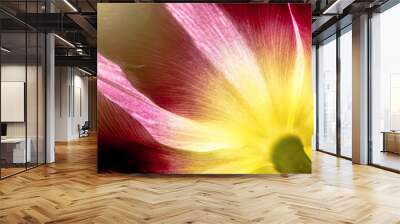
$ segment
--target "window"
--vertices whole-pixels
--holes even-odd
[[[10,22],[0,24],[0,42],[1,50],[0,65],[1,69],[0,82],[1,82],[0,89],[1,94],[0,101],[1,127],[2,137],[0,147],[0,178],[4,178],[11,175],[18,173],[45,163],[45,54],[45,35],[39,31],[29,27],[6,14],[0,12],[0,16]],[[10,1],[6,2],[1,2],[0,6],[18,6],[18,13],[38,13],[42,11],[41,5],[45,5],[43,1],[25,2],[17,2]]]
[[[352,38],[351,25],[343,30],[340,39],[340,123],[340,154],[345,157],[352,158]]]
[[[317,112],[316,105],[317,107],[316,98],[317,94],[316,91],[317,87],[316,89],[317,71],[316,73],[317,65],[317,49],[315,45],[313,45],[312,48],[312,78],[313,94],[314,112],[314,133],[312,137],[312,149],[315,150],[316,150],[316,142],[317,124]]]
[[[325,43],[320,44],[318,50],[318,113],[318,149],[324,151],[332,153],[336,153],[336,75],[336,37],[334,36],[328,39]]]
[[[371,65],[372,69],[371,74],[371,114],[371,136],[372,144],[371,161],[373,164],[397,170],[400,170],[400,82],[400,65],[399,61],[400,43],[400,32],[397,28],[400,20],[400,5],[397,5],[381,13],[373,15],[371,19]]]

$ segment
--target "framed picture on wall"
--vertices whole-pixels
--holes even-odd
[[[311,144],[314,125],[311,65],[311,10],[309,4],[215,4],[211,3],[121,4],[105,4],[98,4],[98,171],[111,171],[135,173],[188,174],[257,174],[280,173],[311,173]]]

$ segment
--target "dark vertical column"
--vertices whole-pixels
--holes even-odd
[[[319,44],[317,44],[316,47],[316,66],[315,70],[316,74],[315,76],[316,100],[316,106],[315,110],[316,116],[316,150],[320,149],[319,148]]]
[[[68,77],[68,81],[67,79],[68,83],[68,118],[72,117],[71,116],[71,84],[72,86],[71,80],[71,76],[72,70],[71,72],[71,67],[67,67]]]
[[[25,24],[25,73],[24,98],[24,109],[25,137],[25,170],[27,170],[28,166],[27,162],[28,160],[28,155],[27,151],[28,147],[28,143],[27,139],[28,129],[27,109],[27,91],[28,71],[28,27],[26,23]],[[26,0],[25,3],[25,21],[27,21],[27,7],[28,1]]]
[[[72,119],[76,118],[75,117],[75,70],[74,72],[75,68],[76,67],[71,67],[71,84],[72,82],[71,93],[72,105],[70,105],[70,107],[72,106]]]
[[[340,50],[340,40],[341,32],[338,27],[336,33],[336,154],[341,157],[341,107],[340,109],[341,103],[341,75]]]
[[[1,89],[2,73],[1,74],[2,60],[2,53],[0,49],[0,125],[2,124],[1,119]],[[0,179],[2,179],[2,173],[1,175],[2,167],[2,158],[1,154],[2,150],[2,144],[0,144]],[[2,47],[2,31],[1,33],[2,27],[2,23],[0,23],[0,47]]]
[[[44,137],[43,135],[44,141],[44,163],[47,163],[48,140],[47,135],[47,123],[48,125],[47,118],[47,104],[48,106],[47,99],[47,91],[48,93],[47,86],[47,69],[48,71],[47,64],[47,53],[48,37],[49,33],[45,32],[44,37],[44,67],[42,68],[42,72],[44,72],[44,119]],[[45,0],[45,13],[48,13],[48,0]]]
[[[367,161],[368,165],[373,163],[373,159],[372,130],[372,85],[371,81],[372,69],[371,59],[372,51],[372,32],[371,26],[372,12],[370,11],[368,12],[367,27],[367,47],[368,45],[367,62],[368,67],[367,74],[367,81],[368,85],[367,94],[368,109],[367,114],[368,123],[367,125],[368,131],[368,135],[367,139],[368,143],[368,152]],[[384,144],[384,148],[386,148],[385,146]]]
[[[39,33],[37,30],[36,35],[36,166],[38,166],[39,162]],[[36,12],[38,15],[39,11],[39,0],[37,0],[36,3]]]

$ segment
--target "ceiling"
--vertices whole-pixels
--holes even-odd
[[[55,32],[61,38],[55,38],[57,62],[61,65],[67,65],[69,63],[75,66],[84,65],[89,69],[96,70],[97,3],[110,2],[168,2],[164,0],[156,0],[152,1],[146,0],[48,0],[47,9],[45,0],[34,1],[8,0],[0,0],[0,20],[3,33],[10,33],[4,36],[4,43],[8,42],[10,47],[23,50],[24,42],[23,35],[17,33],[29,28],[33,31],[45,32]],[[321,36],[326,35],[327,30],[335,24],[339,20],[350,14],[354,15],[365,10],[379,5],[387,0],[281,0],[233,0],[229,1],[219,0],[213,2],[254,2],[285,3],[289,2],[296,3],[307,3],[311,4],[313,13],[313,39],[317,40]],[[191,1],[194,2],[211,2],[209,1]],[[188,2],[179,0],[171,2]],[[14,54],[18,54],[19,50],[15,50]],[[28,52],[32,51],[28,46]],[[338,1],[339,5],[334,1]]]

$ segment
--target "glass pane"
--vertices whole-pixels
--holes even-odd
[[[38,80],[37,78],[38,84],[38,144],[37,142],[38,148],[38,163],[41,164],[45,163],[45,56],[46,58],[45,49],[45,35],[39,32],[38,39]]]
[[[327,152],[336,153],[336,41],[333,37],[332,40],[319,46],[318,51],[318,75],[318,93],[319,91],[318,104],[318,143],[319,149]]]
[[[340,76],[340,109],[341,131],[341,155],[347,157],[352,158],[352,34],[351,30],[341,35],[340,40],[340,70],[341,68]]]
[[[1,123],[2,127],[1,146],[1,159],[2,163],[1,168],[2,177],[8,176],[21,171],[25,170],[26,162],[30,162],[31,157],[29,144],[26,144],[26,131],[25,106],[26,82],[26,35],[24,31],[19,33],[1,33],[1,42],[2,48],[7,50],[1,50],[2,55],[1,60]]]
[[[27,33],[27,82],[27,93],[26,97],[27,109],[27,136],[28,150],[30,147],[30,157],[27,164],[28,168],[33,167],[37,165],[38,155],[37,151],[38,149],[37,137],[38,127],[38,118],[37,120],[38,113],[38,106],[37,108],[38,100],[38,89],[37,85],[38,81],[38,66],[37,68],[38,60],[38,51],[37,47],[38,43],[38,37],[36,32]]]
[[[400,107],[399,103],[400,89],[400,65],[398,57],[400,50],[400,45],[398,41],[400,38],[400,30],[393,27],[398,27],[398,21],[400,21],[400,5],[397,5],[392,8],[380,14],[376,14],[372,19],[372,64],[372,78],[371,82],[372,86],[372,111],[371,115],[372,125],[372,163],[393,169],[400,170]]]
[[[312,78],[313,96],[313,101],[315,110],[314,113],[314,133],[312,137],[312,149],[315,150],[316,150],[316,129],[317,131],[316,124],[316,115],[317,111],[316,106],[316,63],[317,65],[316,58],[316,47],[314,44],[312,47]]]

